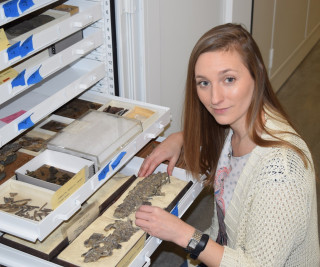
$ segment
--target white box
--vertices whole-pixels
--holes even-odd
[[[79,172],[83,167],[87,166],[89,171],[87,179],[94,175],[94,165],[92,161],[56,151],[49,150],[45,150],[40,154],[18,169],[16,170],[16,174],[17,180],[25,182],[45,188],[55,191],[59,189],[62,186],[52,183],[48,182],[26,175],[27,171],[33,171],[45,164],[48,165],[53,166],[60,169],[71,172],[75,174]]]
[[[122,150],[124,146],[134,139],[136,136],[142,132],[142,124],[137,120],[130,119],[115,115],[95,110],[90,110],[90,111],[77,120],[76,120],[69,125],[61,132],[56,135],[48,142],[47,147],[50,149],[67,153],[92,160],[95,164],[97,170],[101,168],[106,163],[117,153]]]

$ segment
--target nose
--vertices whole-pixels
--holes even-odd
[[[211,105],[216,105],[220,104],[223,100],[224,99],[223,92],[222,88],[218,85],[211,87]]]

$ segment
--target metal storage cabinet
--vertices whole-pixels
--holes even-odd
[[[103,104],[113,101],[149,108],[156,112],[153,119],[143,124],[143,131],[124,147],[106,164],[53,212],[40,222],[31,222],[5,212],[0,211],[0,231],[14,235],[32,241],[45,239],[60,223],[70,218],[87,198],[101,187],[103,183],[121,168],[122,172],[130,174],[136,173],[142,162],[141,158],[133,158],[136,153],[152,139],[156,138],[170,122],[170,112],[168,108],[122,98],[115,96],[114,52],[110,9],[110,1],[68,0],[64,4],[79,6],[79,12],[71,16],[59,16],[53,21],[18,37],[11,46],[4,50],[0,51],[0,71],[13,66],[18,72],[18,76],[0,85],[0,118],[6,118],[0,122],[0,147],[2,147],[31,128],[36,126],[56,110],[71,100],[78,97]],[[0,26],[2,27],[19,19],[23,19],[26,15],[31,16],[37,11],[58,1],[22,0],[11,0],[0,3]],[[38,258],[4,245],[0,243],[0,264],[7,266],[57,266],[56,264]],[[150,256],[162,241],[150,236],[146,241],[143,249],[133,261],[130,266],[148,266],[150,262]],[[178,215],[180,218],[201,191],[202,185],[195,181],[176,207],[179,211]],[[52,55],[48,54],[48,47],[80,31],[84,37],[58,53]],[[174,175],[182,179],[189,180],[184,170],[176,168]],[[166,166],[162,165],[157,170],[165,171]]]

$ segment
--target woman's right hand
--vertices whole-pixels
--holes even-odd
[[[172,174],[173,169],[179,158],[183,144],[183,136],[182,132],[178,132],[170,135],[153,150],[151,154],[146,157],[140,168],[138,175],[139,177],[143,177],[152,174],[154,170],[158,167],[158,165],[167,160],[169,161],[167,171],[169,175],[173,175]]]

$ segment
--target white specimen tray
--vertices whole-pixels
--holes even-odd
[[[63,153],[46,149],[41,153],[37,156],[19,168],[15,171],[17,180],[32,184],[41,187],[46,188],[50,190],[57,191],[62,186],[57,184],[48,182],[40,179],[35,178],[31,176],[27,175],[27,171],[34,171],[44,165],[54,166],[56,168],[76,174],[83,168],[86,166],[88,168],[88,172],[86,175],[86,180],[87,179],[94,175],[94,166],[93,162],[86,159]]]
[[[165,126],[169,124],[170,120],[170,113],[169,108],[159,106],[112,96],[105,96],[104,102],[116,101],[119,106],[122,102],[127,105],[138,106],[155,111],[155,112],[150,119],[152,119],[152,124],[149,120],[148,124],[143,128],[143,132],[137,135],[132,141],[127,144],[108,162],[93,176],[59,206],[44,219],[40,222],[31,222],[26,223],[23,219],[12,217],[5,213],[0,211],[0,231],[6,232],[30,241],[34,241],[38,239],[41,241],[61,223],[64,221],[69,219],[76,211],[80,209],[82,203],[85,201],[109,179],[114,174],[125,164],[142,148],[152,139],[157,137],[163,130]],[[86,94],[86,98],[95,99],[102,99],[101,94],[90,94]],[[48,109],[50,105],[47,103]]]

